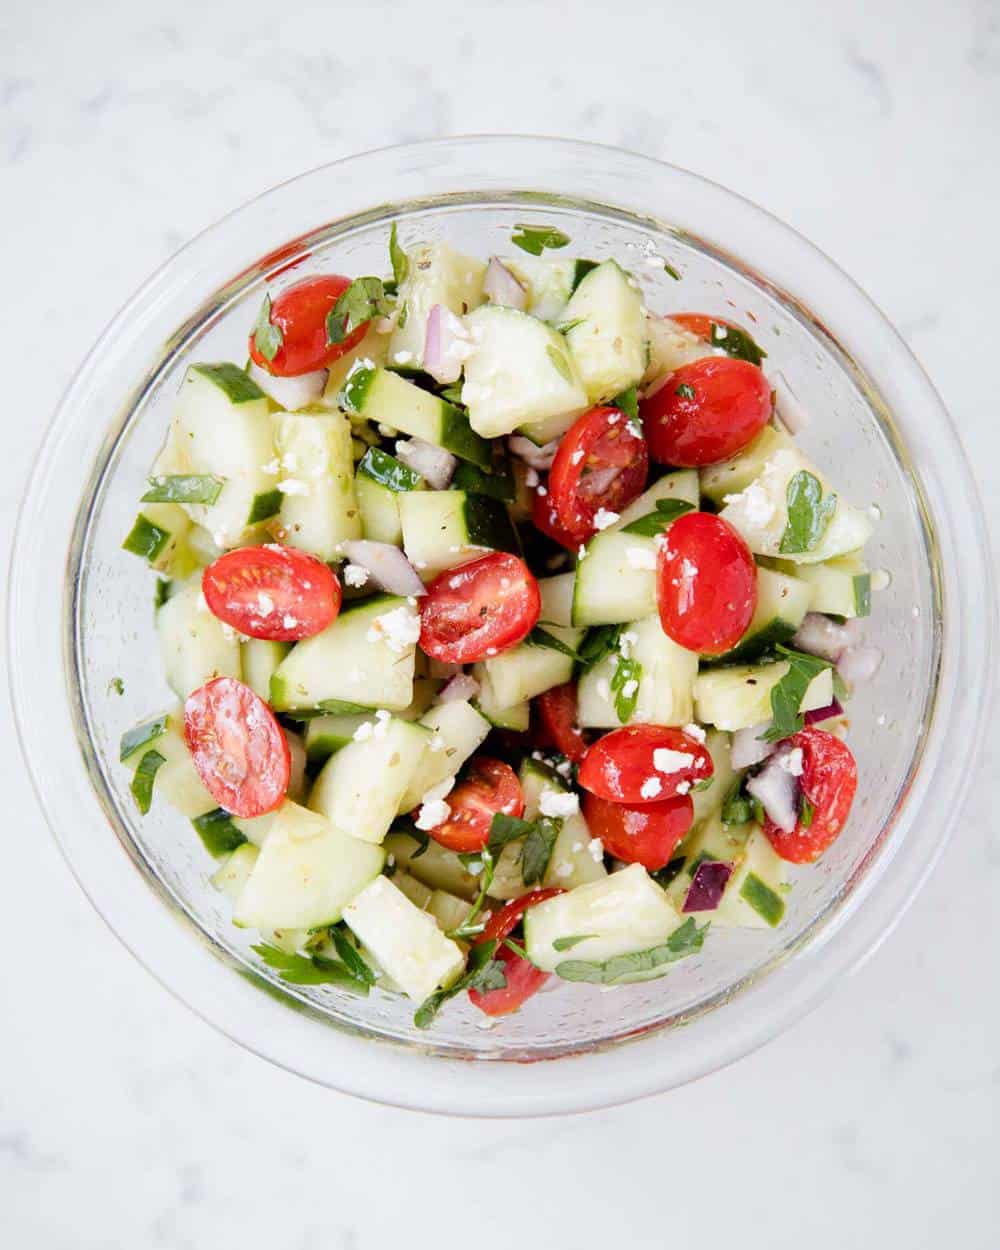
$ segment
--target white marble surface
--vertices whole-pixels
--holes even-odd
[[[995,372],[1000,182],[1000,14],[994,0],[672,4],[376,3],[77,3],[41,0],[0,13],[0,261],[9,491],[0,499],[0,534],[10,535],[22,476],[62,386],[111,313],[185,238],[251,195],[303,169],[358,149],[436,134],[497,130],[556,133],[626,145],[692,168],[759,200],[821,245],[869,290],[927,365],[963,431],[995,521],[1000,483]],[[110,936],[68,876],[34,803],[3,716],[4,853],[0,870],[0,1245],[22,1248],[344,1247],[549,1245],[570,1248],[732,1243],[747,1247],[938,1246],[991,1250],[998,1245],[998,887],[994,743],[956,840],[906,919],[869,964],[800,1026],[735,1067],[667,1097],[574,1120],[491,1125],[440,1120],[360,1104],[312,1087],[237,1050],[168,997]]]

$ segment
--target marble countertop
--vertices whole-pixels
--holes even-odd
[[[40,0],[0,17],[0,161],[2,169],[6,453],[12,486],[0,500],[0,532],[8,543],[23,477],[61,388],[114,309],[189,236],[253,194],[304,169],[359,149],[435,135],[498,130],[563,134],[627,146],[690,168],[760,201],[821,246],[869,291],[924,361],[960,426],[995,523],[1000,493],[993,326],[1000,273],[995,221],[1000,195],[1000,14],[994,2],[906,0],[653,6],[618,0],[613,31],[600,4],[356,3],[75,4]],[[576,1119],[493,1124],[437,1119],[371,1106],[315,1088],[235,1048],[164,993],[104,928],[63,866],[31,794],[4,714],[5,854],[0,879],[6,951],[0,969],[0,1219],[5,1245],[29,1248],[237,1246],[361,1250],[393,1244],[502,1247],[519,1240],[568,1249],[691,1243],[830,1250],[846,1245],[991,1249],[997,1245],[998,1014],[1000,849],[992,790],[977,786],[952,846],[903,921],[875,957],[804,1022],[742,1063],[673,1094]],[[989,743],[981,777],[997,777],[1000,751]]]

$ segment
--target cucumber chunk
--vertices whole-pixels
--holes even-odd
[[[284,543],[308,551],[326,562],[342,557],[341,543],[361,537],[361,516],[354,489],[353,460],[349,422],[341,413],[283,414],[275,415],[275,444],[286,476],[281,483],[287,488],[283,495],[279,514]]]
[[[430,893],[430,897],[425,910],[433,916],[441,931],[446,933],[460,927],[469,913],[470,906],[468,901],[437,888]]]
[[[164,759],[156,771],[153,783],[153,796],[166,802],[186,818],[192,819],[215,809],[217,804],[200,779],[183,736],[183,708],[177,707],[124,735],[122,742],[122,762],[134,772],[148,750],[155,750]]]
[[[448,778],[453,777],[484,741],[490,730],[490,722],[467,701],[455,701],[434,706],[421,717],[419,724],[428,731],[429,737],[417,766],[398,804],[397,810],[402,813],[416,809],[426,792]]]
[[[365,600],[342,610],[337,619],[324,632],[296,644],[274,674],[271,683],[271,703],[276,712],[317,711],[348,715],[372,707],[393,711],[406,709],[412,700],[415,644],[419,629],[419,616],[406,599],[385,595]]]
[[[715,353],[707,343],[668,317],[647,313],[644,320],[648,357],[648,361],[641,385],[646,387],[682,366]]]
[[[266,702],[270,700],[270,682],[281,663],[291,650],[291,643],[260,639],[248,638],[240,642],[242,678],[247,685]]]
[[[474,705],[481,714],[493,727],[525,732],[530,728],[530,700],[524,700],[509,707],[500,707],[496,702],[496,695],[487,681],[482,686],[474,701]]]
[[[475,665],[472,672],[481,685],[480,702],[492,709],[509,709],[530,699],[552,687],[570,681],[574,662],[572,657],[549,647],[525,642],[503,653]],[[544,627],[545,631],[572,651],[576,651],[584,631],[552,625]],[[543,599],[543,617],[545,612]]]
[[[607,259],[585,276],[564,309],[563,320],[568,323],[576,322],[565,336],[578,366],[588,398],[593,404],[608,400],[640,382],[647,365],[646,336],[640,292],[631,285],[628,277],[615,261]]]
[[[699,472],[701,493],[717,505],[722,505],[725,496],[741,492],[759,477],[770,457],[780,451],[792,448],[794,444],[786,433],[772,426],[766,426],[752,443],[736,456],[728,460],[702,468]]]
[[[325,407],[338,407],[338,397],[348,376],[358,361],[362,361],[374,367],[384,366],[387,360],[389,337],[378,332],[371,322],[369,328],[359,344],[341,356],[328,367],[328,375],[322,402]]]
[[[368,450],[358,465],[355,481],[355,491],[361,515],[363,536],[367,539],[401,546],[403,535],[398,502],[399,494],[424,488],[424,482],[422,477],[399,460],[378,448]]]
[[[426,582],[444,570],[465,562],[489,550],[520,551],[517,536],[502,503],[487,496],[469,494],[459,490],[409,492],[398,496],[398,507],[405,554]]]
[[[654,614],[629,625],[622,631],[630,657],[641,665],[634,711],[627,722],[677,726],[691,722],[693,715],[693,691],[698,672],[698,655],[680,646],[664,634],[658,616]],[[587,671],[578,682],[578,724],[591,728],[618,728],[622,723],[617,714],[611,683],[621,654],[617,650]]]
[[[589,405],[583,384],[564,337],[537,318],[513,309],[493,305],[482,307],[468,317],[466,323],[476,346],[466,362],[462,401],[468,408],[471,427],[486,438],[499,437],[520,429],[540,445],[562,434]]]
[[[240,926],[258,928],[315,928],[339,922],[345,906],[381,873],[385,857],[382,848],[351,837],[333,826],[325,817],[287,800],[280,806],[237,904],[233,919]]]
[[[756,609],[746,632],[738,644],[723,656],[717,658],[730,662],[752,658],[770,645],[787,642],[800,626],[809,608],[810,590],[804,579],[763,567],[757,567],[758,598]],[[796,570],[803,566],[789,566]]]
[[[571,295],[585,275],[596,267],[595,262],[584,259],[552,259],[526,255],[516,257],[502,258],[502,263],[512,272],[528,294],[527,312],[545,322],[561,322],[566,319],[561,315]]]
[[[465,957],[460,947],[441,932],[434,918],[418,908],[386,876],[379,876],[344,908],[344,920],[365,947],[372,952],[379,965],[407,996],[421,1002],[440,987],[447,987],[461,974],[465,965]]]
[[[408,873],[400,869],[395,869],[387,874],[398,889],[416,906],[422,910],[427,910],[428,906],[433,895],[433,890]],[[469,904],[461,904],[467,909]]]
[[[122,544],[123,549],[146,560],[153,569],[173,578],[184,578],[198,566],[197,557],[191,549],[188,539],[191,522],[183,507],[174,503],[146,503]]]
[[[657,611],[656,580],[657,549],[655,539],[610,529],[594,535],[576,564],[572,618],[575,626],[584,626],[626,623],[650,616]]]
[[[394,857],[395,863],[432,888],[439,888],[471,901],[478,895],[479,884],[477,877],[470,873],[456,853],[447,849],[423,834],[418,838],[401,831],[388,834],[384,844],[385,851]]]
[[[634,522],[655,512],[657,504],[664,499],[676,499],[690,504],[693,509],[697,509],[699,505],[699,484],[697,470],[689,469],[666,474],[655,482],[622,511],[617,521],[608,528],[606,532],[614,532],[621,531]]]
[[[234,850],[210,879],[211,884],[217,889],[235,906],[251,874],[258,856],[258,848],[249,841]]]
[[[705,670],[699,674],[694,687],[695,708],[697,720],[725,731],[733,731],[772,720],[771,692],[789,670],[788,660],[761,665],[737,665]],[[816,675],[806,689],[799,710],[806,711],[827,706],[833,699],[832,669],[826,668]]]
[[[725,826],[715,813],[701,825],[687,842],[684,867],[667,888],[667,893],[678,908],[682,909],[697,866],[706,858],[728,861],[735,866],[718,907],[714,910],[685,913],[701,920],[711,920],[714,926],[762,928],[775,927],[783,917],[786,905],[788,866],[774,851],[761,829],[757,825]]]
[[[711,817],[717,815],[740,775],[732,767],[730,749],[731,743],[730,734],[711,728],[706,734],[705,745],[712,759],[713,773],[707,784],[703,783],[691,792],[694,811],[692,825],[693,829]]]
[[[305,733],[305,742],[308,760],[313,763],[322,762],[353,740],[355,733],[362,723],[370,722],[374,719],[371,713],[321,716],[310,719],[306,724]]]
[[[665,892],[677,909],[681,912],[697,868],[704,860],[726,861],[736,865],[741,862],[747,841],[753,826],[749,824],[729,825],[723,823],[717,812],[692,829],[683,841],[683,853],[684,861],[680,870],[665,888]]]
[[[871,577],[867,565],[856,552],[821,563],[811,565],[795,564],[782,560],[773,561],[775,568],[800,580],[808,589],[808,611],[842,616],[846,618],[854,618],[868,616],[871,610]]]
[[[225,676],[240,678],[242,671],[239,641],[234,631],[216,618],[204,602],[199,578],[195,577],[172,595],[156,612],[156,624],[165,676],[172,689],[182,699],[214,677]]]
[[[486,266],[482,261],[463,255],[444,242],[421,245],[407,252],[407,274],[398,291],[399,319],[389,342],[389,362],[406,367],[421,367],[424,360],[427,319],[433,306],[438,303],[459,317],[482,303],[482,289]]]

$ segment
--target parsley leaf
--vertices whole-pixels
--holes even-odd
[[[821,483],[813,474],[805,470],[800,470],[793,475],[789,481],[786,494],[788,518],[779,549],[782,554],[811,552],[816,548],[831,521],[837,505],[837,496],[831,493],[824,498]]]
[[[157,771],[166,761],[165,757],[155,749],[151,749],[142,756],[132,780],[130,788],[141,814],[145,815],[149,810],[151,806],[154,782]]]
[[[681,279],[681,275],[677,269],[671,264],[664,259],[663,264],[664,269],[669,276],[675,280],[680,281]]]
[[[753,821],[763,823],[763,809],[760,801],[746,792],[743,781],[738,781],[724,800],[720,813],[723,824],[728,825],[741,825]]]
[[[670,498],[662,498],[656,502],[656,510],[641,517],[623,527],[622,532],[638,534],[647,537],[655,537],[663,531],[667,525],[685,513],[694,509],[693,505],[685,500]]]
[[[337,952],[338,957],[353,977],[359,981],[370,986],[374,985],[376,978],[372,969],[356,948],[341,925],[335,925],[328,930],[330,938]]]
[[[376,277],[366,276],[354,280],[338,299],[326,318],[326,329],[328,345],[333,345],[341,342],[356,329],[376,316],[387,316],[390,310],[390,304],[386,296],[382,281]]]
[[[511,239],[511,243],[533,256],[540,256],[545,249],[561,249],[570,243],[570,237],[556,228],[548,225],[532,225],[524,223],[516,223]]]
[[[588,319],[585,318],[576,318],[567,322],[561,323],[555,326],[556,330],[561,334],[566,335],[573,329],[582,324]]]
[[[622,724],[626,724],[635,711],[643,669],[639,661],[631,658],[627,659],[620,656],[615,670],[610,679],[610,688],[614,703],[616,713]],[[631,687],[630,691],[626,692],[626,687]]]
[[[457,928],[448,932],[447,936],[454,938],[463,938],[473,936],[482,931],[482,926],[475,923],[494,879],[495,861],[493,853],[488,846],[481,851],[462,860],[467,869],[471,860],[475,859],[481,862],[482,868],[479,880],[479,893],[462,922]]]
[[[697,396],[694,389],[689,383],[682,383],[676,387],[675,394],[686,399],[693,399]]]
[[[524,843],[521,856],[521,869],[523,882],[528,886],[541,882],[548,868],[554,845],[562,826],[562,820],[543,817],[533,823]]]
[[[770,728],[760,737],[769,742],[779,741],[799,731],[805,723],[800,713],[800,706],[810,683],[821,672],[832,667],[828,661],[778,645],[776,651],[779,657],[788,661],[790,667],[784,677],[772,688],[770,698],[773,720]]]
[[[579,935],[566,936],[555,939],[552,943],[553,949],[560,952],[571,949],[574,946],[596,935],[592,934],[577,934]]]
[[[154,591],[154,611],[159,609],[169,599],[172,588],[172,581],[166,578],[158,577]]]
[[[273,361],[277,353],[283,344],[283,334],[281,328],[271,323],[270,318],[272,303],[269,295],[265,295],[262,305],[252,331],[254,344],[262,357],[269,362]]]
[[[361,995],[368,995],[369,982],[358,979],[345,965],[318,955],[306,956],[286,952],[267,943],[260,943],[251,947],[267,965],[277,971],[284,982],[296,985],[330,984]]]
[[[576,661],[580,658],[577,652],[545,629],[536,625],[523,641],[529,646],[540,647],[554,650]]]
[[[701,949],[708,924],[698,929],[692,916],[672,932],[665,943],[647,950],[617,956],[602,962],[574,960],[560,962],[554,970],[561,979],[609,985],[622,984],[630,981],[649,979],[649,974]]]
[[[610,406],[619,410],[627,417],[633,420],[639,420],[637,387],[632,386],[609,401]]]
[[[494,814],[491,824],[487,846],[487,850],[493,855],[498,855],[505,845],[510,842],[526,836],[533,828],[532,823],[502,812]]]
[[[734,358],[745,360],[759,367],[767,354],[746,331],[739,327],[712,322],[710,330],[710,342],[713,347],[719,348]]]
[[[405,251],[398,243],[397,223],[393,222],[390,230],[389,245],[389,253],[393,276],[397,289],[405,280],[408,274],[409,266],[409,261]]]
[[[507,984],[503,963],[493,958],[498,944],[495,939],[474,945],[470,951],[466,973],[447,988],[436,991],[421,1004],[414,1015],[414,1026],[423,1029],[429,1027],[443,1003],[469,989],[475,989],[481,992],[505,988]]]
[[[176,475],[159,475],[149,478],[149,488],[141,497],[140,502],[149,502],[211,505],[216,503],[225,481],[223,477],[215,475],[180,474]]]
[[[461,398],[463,386],[463,382],[459,380],[440,389],[438,393],[440,397],[450,404],[462,407]],[[462,462],[460,468],[467,467],[471,468],[476,467],[466,462]]]
[[[125,692],[125,687],[123,679],[119,676],[115,676],[108,682],[107,693],[114,693],[122,697]]]
[[[578,649],[579,661],[584,672],[596,666],[617,648],[624,625],[606,625],[590,629]]]
[[[549,359],[553,365],[567,384],[572,384],[572,375],[570,367],[564,353],[550,343],[545,350]]]

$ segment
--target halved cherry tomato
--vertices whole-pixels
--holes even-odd
[[[607,733],[589,748],[579,768],[578,777],[580,786],[601,798],[614,802],[638,805],[660,803],[679,794],[685,795],[693,785],[712,776],[714,769],[711,756],[705,747],[680,729],[653,725],[632,725]]]
[[[420,601],[421,632],[419,641],[421,649],[430,656],[447,663],[470,663],[491,657],[521,642],[538,621],[541,610],[540,592],[536,580],[522,560],[509,553],[495,552],[440,574],[430,585],[427,593]]]
[[[804,826],[801,817],[792,833],[785,833],[766,818],[763,830],[775,851],[782,858],[793,863],[811,863],[818,859],[840,834],[847,820],[857,787],[857,766],[851,750],[842,740],[823,730],[809,726],[785,740],[790,747],[802,751],[802,773],[800,779],[800,792],[812,807],[811,822]]]
[[[648,454],[645,441],[618,408],[595,407],[578,419],[561,441],[550,471],[547,489],[558,526],[578,544],[586,541],[597,530],[593,520],[600,509],[619,512],[643,491],[648,471]]]
[[[184,706],[184,736],[200,779],[219,806],[237,817],[251,819],[271,811],[283,801],[289,785],[291,760],[287,739],[267,704],[250,688],[235,678],[223,677],[211,680],[188,696]]]
[[[584,793],[582,811],[592,834],[603,842],[605,851],[617,859],[629,863],[639,863],[651,873],[665,867],[678,844],[690,829],[693,821],[693,802],[688,794],[680,795],[665,801],[636,806],[609,801],[590,793]]]
[[[216,617],[246,636],[275,641],[296,641],[318,634],[333,622],[340,609],[342,594],[340,583],[327,565],[311,554],[292,547],[270,544],[237,549],[224,554],[205,569],[202,576],[202,590],[209,609]]]
[[[651,457],[661,463],[685,467],[697,467],[725,460],[741,451],[758,435],[770,418],[772,402],[770,385],[761,369],[745,360],[723,357],[709,356],[678,367],[662,386],[639,405]]]
[[[545,487],[545,494],[535,493],[532,500],[532,522],[535,528],[566,549],[575,553],[580,545],[580,539],[562,527],[555,510],[551,497]]]
[[[482,850],[486,845],[494,815],[501,812],[519,818],[524,814],[524,796],[517,776],[508,765],[499,760],[488,758],[475,759],[468,774],[445,798],[450,815],[441,823],[428,831],[431,838],[450,850],[467,853]]]
[[[690,333],[695,335],[708,343],[712,343],[712,326],[717,325],[729,328],[737,328],[734,323],[723,318],[699,313],[682,313],[668,313],[670,320],[677,323]]]
[[[500,945],[493,956],[503,962],[507,985],[503,988],[484,992],[475,990],[469,990],[470,1001],[487,1015],[498,1016],[514,1012],[548,980],[549,974],[540,970],[508,948]],[[477,943],[493,939],[501,941],[516,927],[525,911],[536,904],[564,892],[556,887],[532,892],[512,901],[491,917]]]
[[[579,762],[586,752],[587,744],[582,731],[577,724],[577,689],[575,683],[569,682],[543,692],[535,701],[540,723],[539,728],[552,747],[575,763]]]
[[[279,332],[281,341],[272,359],[268,359],[258,347],[256,329],[249,334],[249,353],[256,364],[275,376],[295,376],[324,368],[358,345],[364,336],[368,323],[358,327],[337,344],[331,344],[327,338],[326,318],[340,297],[352,283],[350,279],[339,274],[309,276],[285,288],[271,303],[268,320]]]
[[[662,630],[683,648],[709,655],[720,655],[735,646],[747,630],[757,605],[757,568],[747,544],[734,527],[717,515],[691,511],[670,524],[658,554],[657,597]]]

